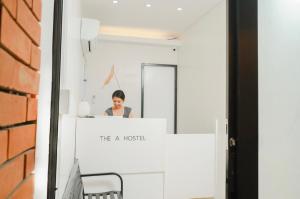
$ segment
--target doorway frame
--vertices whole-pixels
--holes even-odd
[[[158,64],[146,63],[142,63],[141,68],[141,118],[144,118],[144,77],[145,67],[149,66],[156,67],[169,67],[174,68],[174,73],[175,79],[174,84],[175,90],[174,95],[175,93],[174,99],[175,97],[174,110],[174,134],[177,134],[177,103],[178,99],[177,101],[178,94],[177,96],[178,90],[178,67],[177,65],[169,64]]]
[[[236,140],[236,147],[230,147],[229,154],[230,161],[229,162],[230,167],[227,173],[229,177],[227,181],[235,189],[232,195],[227,194],[227,199],[258,199],[258,60],[258,39],[257,20],[258,16],[257,7],[257,0],[227,0],[228,10],[228,16],[229,56],[228,54],[229,62],[228,70],[229,74],[228,111],[228,123],[229,139],[232,138]],[[54,0],[53,44],[52,65],[52,83],[51,106],[50,136],[49,153],[47,199],[55,199],[56,186],[57,154],[58,132],[59,106],[60,75],[61,61],[62,26],[63,15],[63,0]],[[250,39],[251,43],[244,43],[246,38]],[[177,110],[176,112],[176,125],[177,123]]]
[[[227,199],[258,199],[259,195],[258,191],[259,181],[259,144],[258,136],[259,124],[258,89],[258,0],[227,0],[228,12],[227,11],[228,21],[228,47],[229,51],[228,82],[228,156],[227,187],[227,191],[226,195]]]

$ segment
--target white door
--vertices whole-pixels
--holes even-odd
[[[143,65],[142,93],[142,116],[145,118],[167,118],[167,129],[168,133],[176,133],[176,95],[177,67],[173,65],[167,65],[147,64]]]

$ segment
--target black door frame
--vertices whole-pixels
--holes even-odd
[[[54,12],[53,33],[52,56],[52,79],[51,102],[50,126],[49,149],[48,175],[47,195],[47,199],[55,199],[56,192],[57,188],[56,185],[57,163],[57,157],[58,135],[59,109],[60,85],[61,61],[61,55],[62,33],[63,7],[63,0],[54,0]]]
[[[175,69],[174,71],[175,81],[174,83],[175,87],[175,96],[174,113],[174,134],[177,134],[177,98],[178,94],[177,96],[178,74],[178,69],[177,65],[167,64],[158,64],[146,63],[142,63],[141,70],[141,117],[144,118],[144,71],[146,66],[159,67],[171,67]]]
[[[228,120],[229,142],[231,145],[229,148],[229,166],[227,182],[228,186],[227,199],[258,199],[258,41],[257,20],[258,16],[257,7],[257,0],[227,0],[228,4],[229,24],[229,73]],[[56,185],[57,154],[58,132],[59,108],[60,73],[61,63],[62,24],[63,16],[63,0],[54,0],[54,7],[53,42],[52,86],[51,107],[50,132],[48,179],[47,199],[55,199]]]
[[[229,155],[227,179],[227,199],[258,199],[258,4],[257,0],[228,0],[229,36],[229,100],[228,115]]]

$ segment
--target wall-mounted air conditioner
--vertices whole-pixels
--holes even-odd
[[[81,35],[82,45],[84,53],[87,53],[92,52],[93,48],[94,50],[96,46],[96,40],[99,34],[100,28],[100,23],[97,19],[82,18],[81,27]]]

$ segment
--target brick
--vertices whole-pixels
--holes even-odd
[[[11,199],[33,199],[34,189],[34,178],[35,177],[31,176],[29,178],[24,181],[12,195],[10,198]]]
[[[32,125],[26,125],[9,129],[9,136],[8,153],[8,157],[9,159],[35,146],[35,139],[36,125],[34,124],[30,124]]]
[[[39,23],[35,16],[33,15],[31,11],[23,0],[18,0],[17,16],[17,20],[18,22],[29,35],[34,42],[35,44],[39,45],[40,41],[41,33],[41,28]]]
[[[27,103],[27,121],[32,121],[37,120],[37,112],[38,100],[35,98],[28,98]]]
[[[0,168],[0,188],[1,186],[0,193],[0,198],[2,199],[7,198],[7,197],[16,187],[23,179],[24,175],[24,157],[23,155],[19,157],[18,157],[10,162],[7,163]]]
[[[28,177],[33,171],[35,167],[35,150],[31,150],[25,154],[25,176]]]
[[[25,122],[26,120],[26,104],[27,100],[26,97],[22,96],[14,95],[1,92],[0,93],[0,126],[4,126]]]
[[[30,64],[31,52],[31,40],[16,23],[5,8],[2,8],[1,13],[1,44],[10,50],[13,54],[19,58],[27,64]]]
[[[16,18],[17,10],[17,0],[2,0],[3,5],[5,6],[14,18]]]
[[[41,52],[40,48],[33,44],[32,43],[31,59],[31,67],[37,70],[41,69],[40,68],[41,58]]]
[[[25,0],[25,1],[30,8],[32,8],[33,2],[33,0]]]
[[[42,9],[42,0],[33,0],[33,12],[39,21],[41,21]]]
[[[8,146],[8,132],[7,130],[4,130],[0,131],[0,164],[1,164],[6,161],[8,157],[7,156],[8,150],[7,152]]]
[[[0,86],[7,88],[12,88],[13,86],[16,67],[18,67],[17,64],[17,63],[14,58],[13,58],[7,53],[2,49],[0,49]]]
[[[40,77],[39,73],[29,68],[22,64],[20,64],[20,68],[18,69],[16,73],[15,86],[16,89],[27,93],[34,94],[38,94],[39,88],[39,83]]]
[[[39,85],[39,73],[33,70],[28,67],[17,61],[10,55],[2,49],[0,49],[0,86],[3,87],[16,90],[19,91],[32,94],[36,94],[38,93]]]

